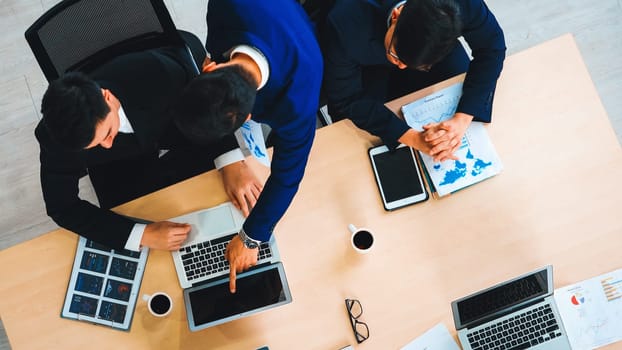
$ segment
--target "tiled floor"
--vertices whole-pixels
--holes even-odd
[[[0,249],[4,249],[49,231],[57,227],[46,216],[40,192],[38,169],[38,147],[33,135],[34,128],[40,116],[38,111],[46,83],[23,37],[24,30],[46,10],[55,4],[56,0],[1,0],[0,5],[0,134],[0,233]],[[618,137],[622,142],[622,102],[620,91],[622,87],[622,20],[622,0],[601,0],[593,3],[582,0],[555,0],[551,1],[531,0],[510,1],[506,0],[487,0],[488,4],[505,30],[508,55],[568,32],[573,33]],[[178,28],[193,32],[202,38],[206,35],[205,16],[207,0],[166,0],[167,5]],[[88,200],[94,197],[86,180],[81,187],[81,195]],[[0,328],[0,349],[10,349],[2,328]],[[568,142],[581,142],[581,140],[568,140]],[[503,118],[512,116],[494,116]]]

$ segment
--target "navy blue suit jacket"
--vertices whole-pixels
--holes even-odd
[[[274,150],[271,165],[271,173],[255,206],[244,223],[244,230],[252,238],[263,241],[269,239],[276,224],[284,214],[294,197],[303,176],[315,133],[317,111],[322,78],[322,56],[310,21],[301,6],[295,0],[210,0],[208,4],[206,48],[215,62],[228,61],[227,51],[238,45],[249,45],[259,50],[266,57],[269,67],[269,80],[258,92],[252,115],[253,120],[269,125],[272,129]]]
[[[384,73],[396,68],[387,60],[384,39],[387,29],[387,19],[391,10],[400,0],[377,1],[373,0],[341,0],[336,2],[327,19],[323,37],[325,66],[324,86],[329,102],[329,112],[339,118],[349,118],[359,127],[383,139],[386,144],[396,147],[397,141],[409,128],[407,124],[382,105],[385,101],[374,99],[364,86],[363,73],[365,68],[375,66],[391,66]],[[463,93],[457,111],[473,115],[476,121],[491,122],[490,110],[496,82],[500,74],[505,56],[505,43],[503,33],[495,18],[482,0],[456,0],[459,6],[463,27],[462,34],[472,50],[473,59],[470,63],[463,87]]]

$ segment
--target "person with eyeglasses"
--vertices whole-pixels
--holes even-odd
[[[333,121],[349,118],[358,127],[378,136],[392,149],[403,143],[430,155],[438,161],[454,158],[453,154],[461,144],[460,140],[472,121],[491,122],[492,103],[497,80],[502,69],[506,49],[503,31],[483,0],[336,0],[325,21],[321,31],[321,40],[325,69],[323,91],[328,100],[328,109]],[[384,105],[383,103],[465,72],[466,76],[457,110],[453,117],[443,122],[428,124],[421,133],[411,128]],[[472,51],[472,61],[458,40],[462,35]]]

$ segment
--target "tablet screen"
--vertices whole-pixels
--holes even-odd
[[[282,304],[288,303],[291,299],[287,285],[283,281],[281,277],[282,268],[279,268],[280,264],[276,264],[239,275],[236,281],[236,293],[230,293],[228,276],[217,281],[188,290],[188,299],[194,323],[191,327],[209,326],[226,322],[241,314],[249,314]]]
[[[384,194],[386,201],[390,203],[405,198],[421,194],[424,192],[419,179],[419,174],[412,157],[409,147],[396,148],[395,152],[386,152],[374,155],[374,161],[376,165],[379,178]]]
[[[144,249],[140,252],[112,249],[80,236],[76,250],[76,254],[61,314],[61,317],[114,327],[116,329],[129,330],[132,320],[145,267],[149,249]]]

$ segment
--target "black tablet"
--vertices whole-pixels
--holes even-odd
[[[400,145],[395,151],[390,151],[386,145],[369,148],[369,154],[376,181],[380,192],[385,210],[391,210],[427,200],[428,196],[413,150],[405,145]]]
[[[236,293],[231,293],[229,289],[229,275],[210,282],[184,290],[184,298],[189,327],[191,331],[196,331],[238,319],[290,303],[292,300],[282,263],[274,263],[238,275],[236,279]]]

